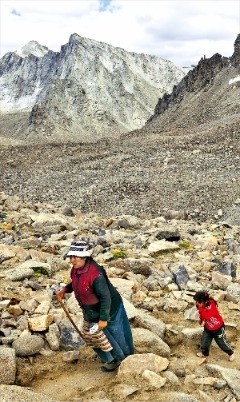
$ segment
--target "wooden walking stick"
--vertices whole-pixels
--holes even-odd
[[[63,309],[67,317],[75,329],[81,337],[82,339],[83,337],[83,335],[78,328],[72,319],[67,309],[62,300],[57,298],[57,299],[59,303]]]

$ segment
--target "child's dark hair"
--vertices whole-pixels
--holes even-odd
[[[196,302],[207,304],[210,301],[208,300],[213,300],[216,304],[217,306],[217,302],[211,297],[210,296],[208,292],[203,290],[204,291],[197,291],[193,297]]]
[[[200,302],[200,303],[208,301],[210,297],[209,296],[208,292],[204,291],[197,291],[193,297],[195,301]]]

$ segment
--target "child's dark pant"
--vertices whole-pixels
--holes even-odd
[[[229,356],[233,354],[234,352],[233,348],[230,346],[226,339],[225,327],[223,326],[217,330],[213,331],[206,330],[205,327],[202,335],[201,344],[201,350],[203,355],[207,356],[209,355],[209,351],[212,340],[214,339],[218,345],[223,351],[229,355]]]

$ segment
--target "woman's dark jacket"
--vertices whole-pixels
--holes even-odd
[[[122,299],[119,293],[109,280],[106,273],[105,269],[99,265],[90,257],[86,259],[86,263],[83,268],[79,269],[71,268],[71,282],[65,288],[67,293],[74,291],[75,296],[79,304],[83,311],[84,317],[87,321],[93,322],[104,321],[109,321],[113,319],[117,312],[122,301]]]

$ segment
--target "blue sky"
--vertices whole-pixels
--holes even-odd
[[[1,57],[7,52],[16,50],[27,44],[30,40],[34,40],[54,51],[59,51],[61,46],[67,43],[71,34],[76,33],[82,36],[104,42],[133,52],[151,54],[170,60],[181,66],[189,66],[197,63],[202,56],[210,57],[217,52],[228,57],[232,55],[234,42],[240,30],[240,0],[122,0],[0,0],[0,53]]]
[[[111,0],[100,0],[100,4],[99,9],[100,12],[103,12],[108,9],[109,5],[110,7]]]

